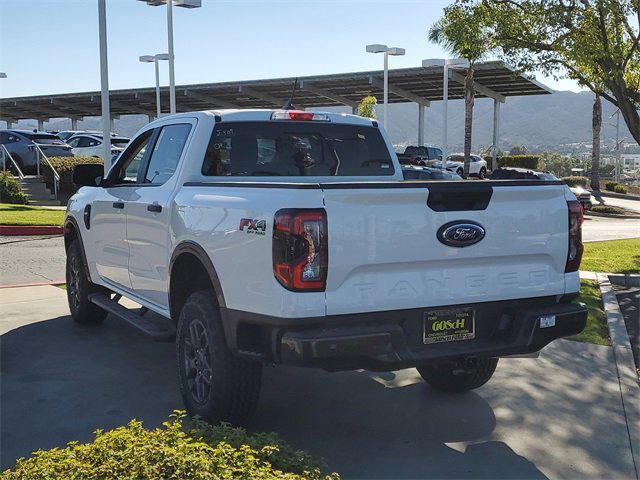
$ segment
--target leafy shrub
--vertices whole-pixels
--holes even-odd
[[[610,191],[614,191],[616,186],[618,185],[618,183],[613,181],[608,181],[610,182],[606,182],[605,185],[606,190]]]
[[[626,194],[628,193],[628,189],[625,186],[621,185],[616,185],[613,191],[616,193]]]
[[[500,157],[498,162],[500,167],[507,167],[524,168],[533,170],[537,170],[539,166],[540,160],[540,155],[505,155]]]
[[[226,425],[214,426],[196,421],[192,429],[186,432],[182,428],[183,412],[174,412],[171,419],[163,424],[163,428],[146,429],[140,421],[132,420],[125,426],[106,432],[96,430],[94,442],[85,444],[70,441],[65,448],[56,448],[46,451],[38,450],[29,459],[19,458],[15,467],[2,473],[0,480],[19,480],[71,478],[79,480],[90,479],[140,479],[157,480],[173,478],[182,480],[218,478],[223,479],[280,479],[339,480],[338,474],[323,476],[317,463],[306,453],[294,450],[274,433],[250,435],[244,430]]]
[[[364,97],[358,105],[358,115],[369,118],[375,118],[375,107],[377,103],[377,97],[370,95]]]
[[[591,208],[591,211],[599,213],[614,214],[620,215],[624,214],[624,210],[618,207],[614,206],[598,205],[596,205]]]
[[[74,193],[77,190],[73,184],[72,177],[75,166],[79,164],[92,163],[103,164],[103,159],[96,157],[89,157],[85,156],[79,157],[67,156],[69,157],[49,157],[49,160],[60,176],[59,191],[63,193],[70,194]],[[53,174],[50,168],[44,167],[41,171],[46,182],[51,189],[53,185]]]
[[[23,193],[19,182],[7,171],[0,172],[0,203],[18,204],[22,205],[27,204],[28,200],[27,195]]]
[[[569,176],[561,179],[564,183],[570,187],[582,186],[583,188],[587,188],[590,182],[589,178],[580,176]]]

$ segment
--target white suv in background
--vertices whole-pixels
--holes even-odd
[[[72,152],[74,156],[88,156],[99,157],[102,153],[102,134],[93,134],[83,133],[74,135],[67,140],[67,144],[72,147]],[[118,155],[127,145],[130,139],[125,137],[111,137],[111,155]]]
[[[487,171],[487,163],[480,155],[470,154],[470,161],[469,176],[475,176],[482,179],[486,177]],[[449,171],[456,173],[461,176],[463,175],[464,161],[464,155],[460,153],[448,155],[445,168]],[[442,161],[434,161],[431,166],[438,168],[441,168]]]

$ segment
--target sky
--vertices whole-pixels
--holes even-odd
[[[426,41],[427,28],[439,18],[447,1],[427,0],[414,1],[344,0],[280,0],[244,1],[203,0],[200,9],[174,8],[174,32],[176,84],[206,83],[373,70],[382,68],[382,56],[365,53],[365,44],[379,43],[406,48],[406,56],[390,58],[390,68],[419,66],[424,58],[442,58],[448,55],[441,48]],[[0,71],[7,74],[7,79],[0,79],[0,98],[100,90],[98,36],[97,0],[0,0]],[[167,52],[166,7],[152,7],[140,0],[107,0],[107,21],[109,84],[111,90],[155,85],[153,64],[139,63],[138,56]],[[571,81],[556,81],[537,75],[537,79],[554,89],[579,91],[578,85]],[[168,84],[167,62],[161,62],[161,83]]]

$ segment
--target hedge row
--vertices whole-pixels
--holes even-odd
[[[94,442],[83,444],[71,441],[66,447],[36,452],[29,459],[19,459],[15,467],[2,473],[0,480],[71,479],[81,480],[98,479],[108,480],[133,479],[162,480],[167,479],[236,479],[339,480],[338,474],[322,475],[319,464],[303,451],[295,450],[275,434],[248,434],[245,430],[227,425],[212,426],[196,419],[188,432],[182,426],[183,412],[176,412],[171,420],[164,423],[162,428],[150,429],[144,428],[142,422],[133,420],[126,426],[106,432],[96,430]]]
[[[625,186],[613,181],[609,181],[611,182],[606,182],[605,185],[606,190],[611,191],[616,193],[627,194],[628,190]]]
[[[73,171],[76,165],[89,163],[102,164],[103,160],[97,157],[70,157],[49,157],[49,160],[60,176],[59,191],[65,194],[71,194],[75,192],[76,188],[74,187],[72,179]],[[51,169],[45,167],[42,171],[44,179],[49,187],[53,189],[53,174]]]
[[[541,156],[539,155],[505,155],[498,158],[499,167],[505,167],[524,168],[533,170],[537,170],[539,167]]]
[[[567,177],[563,177],[562,180],[564,183],[570,187],[580,186],[586,189],[589,186],[590,182],[589,178],[581,176],[569,176]]]
[[[0,203],[18,204],[21,205],[27,204],[28,198],[26,194],[22,192],[20,184],[9,171],[2,171],[0,174]]]

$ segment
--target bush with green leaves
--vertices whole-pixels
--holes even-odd
[[[2,171],[0,174],[0,203],[18,204],[21,205],[27,204],[28,198],[26,194],[22,192],[22,190],[19,181],[13,177],[11,173],[7,171]]]
[[[615,186],[613,191],[616,193],[625,194],[629,193],[628,192],[628,189],[623,185],[622,185],[619,184]]]
[[[616,186],[618,185],[618,183],[613,181],[610,181],[605,183],[605,189],[608,191],[614,191]]]
[[[539,167],[540,159],[540,155],[505,155],[500,157],[498,161],[499,167],[506,167],[523,168],[533,170],[537,170]]]
[[[575,187],[580,186],[586,189],[590,183],[589,178],[581,176],[568,176],[561,179],[564,183],[570,187]]]
[[[170,420],[164,423],[162,428],[146,429],[140,421],[132,420],[127,425],[107,432],[96,430],[94,442],[83,444],[71,441],[65,448],[56,448],[46,451],[39,450],[27,459],[19,459],[14,468],[7,470],[0,475],[0,480],[70,479],[81,480],[97,479],[106,480],[142,479],[151,480],[178,479],[182,480],[201,479],[236,479],[339,480],[338,474],[323,475],[320,464],[304,452],[295,450],[275,434],[249,434],[243,429],[226,425],[212,426],[196,419],[187,431],[183,428],[184,412],[174,412]]]
[[[364,97],[358,105],[358,115],[369,118],[375,118],[375,107],[377,103],[377,97],[370,95]]]
[[[591,212],[602,213],[620,215],[624,215],[624,211],[622,208],[614,206],[600,205],[596,205],[591,208]]]
[[[50,162],[60,176],[59,190],[60,192],[70,194],[75,192],[76,190],[72,180],[73,176],[73,171],[76,165],[90,163],[102,164],[103,160],[98,157],[79,156],[77,157],[70,156],[66,157],[57,157],[49,157]],[[53,187],[53,174],[50,168],[44,167],[41,171],[46,182],[49,187]]]

